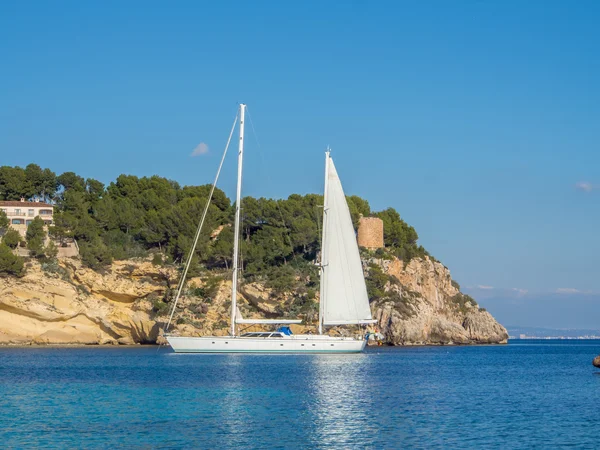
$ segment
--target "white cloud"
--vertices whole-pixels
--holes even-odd
[[[192,157],[203,155],[209,153],[209,148],[207,144],[203,142],[201,142],[201,143],[197,145],[190,155]]]
[[[582,293],[580,290],[573,288],[557,288],[555,292],[559,294],[577,294]]]
[[[596,189],[597,186],[592,185],[592,183],[584,181],[580,182],[579,182],[575,184],[576,189],[586,192],[590,192],[595,189]]]
[[[478,299],[525,299],[536,298],[544,296],[558,298],[569,299],[573,297],[586,296],[600,296],[600,291],[579,289],[571,287],[553,288],[538,290],[530,290],[523,288],[513,287],[511,288],[497,287],[485,285],[464,286],[465,292],[469,293]]]
[[[520,295],[524,295],[528,293],[528,291],[527,289],[517,288],[512,288],[511,290],[519,294]]]

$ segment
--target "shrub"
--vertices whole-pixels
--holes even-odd
[[[197,297],[201,298],[205,303],[210,304],[216,295],[219,289],[222,278],[217,276],[212,276],[205,279],[203,287],[193,287],[188,290],[188,294]]]
[[[46,261],[42,262],[41,267],[44,272],[51,273],[56,273],[59,271],[59,267],[60,267],[57,260],[55,259],[51,259]]]
[[[221,329],[228,328],[229,326],[228,322],[224,320],[221,320],[215,324],[215,328],[217,329]]]
[[[370,264],[369,267],[368,273],[365,279],[370,302],[377,300],[385,296],[385,285],[390,281],[390,277],[382,271],[381,267],[375,264]]]
[[[379,248],[374,252],[375,257],[385,260],[391,260],[393,259],[393,255],[390,252],[383,248]]]
[[[24,264],[24,259],[14,254],[13,253],[10,247],[3,243],[0,243],[0,274],[15,275],[13,276],[21,277],[25,274]]]
[[[313,298],[309,298],[309,295],[299,297],[295,297],[290,305],[286,309],[284,312],[285,315],[291,317],[296,317],[299,315],[305,315],[308,320],[313,319],[316,314],[318,310],[318,304]]]
[[[17,247],[23,240],[19,232],[12,228],[9,228],[3,237],[2,242],[6,245],[12,249],[16,249]]]
[[[394,303],[395,307],[394,309],[397,311],[402,318],[407,318],[414,317],[416,314],[413,304],[413,299],[411,295],[407,295],[393,294],[389,299]]]
[[[164,302],[160,299],[155,299],[153,302],[153,306],[152,310],[158,315],[160,315],[166,312],[168,308],[168,304]]]
[[[76,287],[77,290],[80,294],[88,296],[91,295],[91,292],[88,287],[82,284],[78,284]]]
[[[156,252],[153,256],[152,260],[152,264],[155,265],[159,266],[163,265],[163,259],[161,254],[157,253]]]
[[[98,239],[92,242],[83,242],[79,245],[82,262],[92,269],[100,269],[111,264],[112,260],[112,256],[109,250],[100,239]]]
[[[44,254],[46,258],[50,259],[54,259],[57,257],[58,253],[58,249],[54,242],[50,241],[46,247],[44,249]]]
[[[293,268],[286,265],[287,266],[278,266],[272,267],[266,271],[265,278],[266,276],[265,286],[273,290],[274,295],[286,293],[291,291],[294,287],[296,283],[296,274]]]
[[[458,294],[450,298],[450,300],[456,307],[460,312],[465,313],[472,307],[477,307],[477,302],[473,298],[466,294],[458,293]]]

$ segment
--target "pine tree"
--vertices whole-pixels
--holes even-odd
[[[10,248],[6,245],[4,243],[0,243],[0,274],[8,275],[12,275],[20,277],[24,275],[24,259],[14,254]]]
[[[35,258],[40,258],[45,256],[44,241],[45,241],[46,233],[44,230],[44,223],[42,219],[38,216],[30,223],[27,229],[26,234],[27,247],[30,251],[30,255]]]
[[[6,245],[12,249],[16,249],[18,246],[23,240],[19,232],[13,229],[14,228],[9,228],[4,235],[2,239],[2,242]]]

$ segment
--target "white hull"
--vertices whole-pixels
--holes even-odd
[[[325,335],[293,335],[279,338],[222,337],[189,337],[167,336],[168,342],[176,353],[292,353],[296,354],[313,353],[360,353],[364,348],[367,342],[362,339],[332,337]]]

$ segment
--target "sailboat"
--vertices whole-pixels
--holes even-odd
[[[230,336],[187,337],[167,334],[166,339],[176,353],[357,353],[363,351],[367,342],[364,336],[350,337],[331,336],[323,333],[327,326],[350,325],[366,325],[376,322],[372,318],[356,236],[344,192],[329,150],[325,154],[325,179],[320,274],[320,296],[318,334],[293,334],[288,326],[281,325],[298,324],[302,320],[264,319],[243,319],[237,307],[238,263],[240,228],[241,191],[244,141],[244,122],[246,105],[241,103],[239,113],[240,119],[235,221],[234,228],[234,243],[232,267],[231,318]],[[279,325],[277,331],[238,333],[238,325],[245,324]]]

